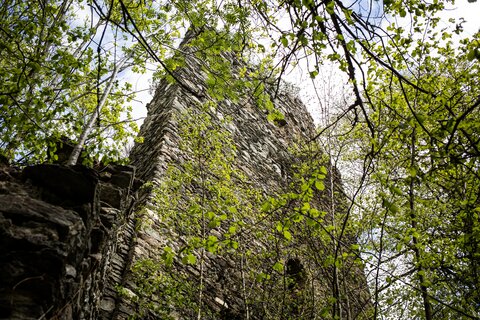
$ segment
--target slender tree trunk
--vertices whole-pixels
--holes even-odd
[[[379,243],[379,253],[376,268],[375,282],[374,301],[374,314],[373,319],[375,320],[378,318],[379,296],[379,292],[380,272],[380,268],[382,261],[383,257],[384,243],[383,238],[384,240],[385,225],[387,217],[387,210],[385,210],[385,214],[381,225],[381,229]]]
[[[333,295],[335,299],[333,310],[333,318],[336,319],[342,320],[341,288],[340,283],[339,275],[339,271],[337,265],[338,253],[340,249],[340,239],[337,239],[338,233],[337,234],[336,215],[336,211],[334,189],[334,184],[335,182],[333,178],[334,172],[334,167],[332,161],[332,156],[330,136],[330,131],[328,134],[328,144],[329,142],[328,152],[330,160],[329,167],[330,181],[330,202],[332,218],[332,224],[334,228],[333,232],[334,236],[333,242],[334,246],[335,257],[333,267]]]
[[[92,114],[88,122],[84,128],[68,160],[67,165],[75,165],[77,162],[83,148],[86,140],[88,136],[92,130],[99,115],[101,109],[105,104],[110,93],[112,89],[116,79],[119,71],[125,63],[131,56],[126,56],[122,58],[114,68],[112,74],[105,90],[103,93],[95,111]]]
[[[246,285],[245,274],[245,270],[246,258],[244,253],[242,253],[241,262],[241,271],[242,283],[243,297],[245,308],[245,318],[246,320],[250,320],[249,310],[248,303]]]
[[[417,275],[418,273],[420,284],[420,289],[422,297],[424,307],[425,317],[426,320],[433,320],[431,305],[429,299],[427,286],[425,284],[425,275],[420,251],[418,247],[419,242],[418,237],[414,233],[412,238],[413,244],[413,248],[415,256],[415,260],[418,270]],[[415,211],[415,207],[414,182],[414,177],[410,177],[409,196],[409,204],[411,223],[412,228],[416,233],[417,227],[417,219]],[[415,127],[412,132],[411,147],[411,158],[410,165],[412,169],[415,164],[415,155],[416,151],[415,147],[416,137]]]
[[[206,190],[206,179],[205,175],[206,173],[206,169],[204,166],[204,160],[199,153],[197,160],[200,171],[201,186],[202,194],[200,205],[202,211],[201,224],[201,237],[203,241],[206,241],[207,235],[205,210]],[[205,271],[205,248],[201,246],[200,251],[200,276],[199,297],[197,317],[197,320],[201,320],[202,316],[203,300],[203,294]],[[197,147],[198,150],[202,150],[204,139],[199,139]]]

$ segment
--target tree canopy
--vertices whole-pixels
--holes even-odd
[[[360,255],[366,265],[374,309],[373,319],[423,319],[478,318],[480,305],[480,150],[480,33],[465,33],[463,18],[444,20],[441,15],[455,1],[393,0],[378,1],[302,0],[277,1],[273,0],[228,1],[205,0],[148,1],[134,0],[73,0],[32,2],[4,0],[0,9],[0,154],[12,163],[23,165],[55,160],[58,141],[71,141],[75,148],[68,162],[74,164],[82,151],[105,162],[125,159],[124,145],[136,135],[137,127],[130,104],[135,94],[130,83],[120,77],[127,72],[143,72],[154,66],[154,79],[177,81],[194,95],[200,94],[175,77],[174,70],[182,66],[183,61],[176,48],[188,28],[194,36],[193,43],[203,58],[210,95],[214,100],[237,99],[246,89],[253,90],[259,105],[266,109],[271,120],[279,120],[283,116],[273,105],[283,77],[292,70],[299,70],[311,78],[313,88],[318,88],[325,65],[333,65],[343,76],[344,97],[330,97],[317,91],[324,112],[321,125],[312,141],[321,143],[331,162],[340,168],[354,168],[350,174],[343,174],[351,197],[347,212],[339,217],[332,234],[339,245],[346,230],[359,235]],[[217,58],[218,52],[228,52],[259,68],[237,70],[244,82]]]

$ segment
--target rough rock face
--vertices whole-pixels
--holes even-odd
[[[115,292],[109,292],[105,288],[105,279],[112,278],[120,281],[125,263],[120,257],[125,249],[116,241],[119,233],[124,237],[128,234],[121,229],[133,200],[132,187],[134,179],[134,168],[124,166],[109,166],[98,172],[81,166],[67,167],[56,165],[40,165],[26,168],[21,172],[13,168],[1,165],[0,171],[0,319],[96,319],[103,309],[108,309],[109,296],[115,296]]]

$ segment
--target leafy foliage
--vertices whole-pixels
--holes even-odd
[[[246,275],[261,284],[275,285],[286,264],[275,253],[267,252],[256,262],[243,249],[240,235],[248,219],[267,216],[270,227],[255,234],[270,243],[290,244],[298,240],[326,253],[325,260],[312,256],[312,264],[331,276],[331,298],[320,314],[325,318],[350,318],[341,309],[348,299],[341,291],[342,268],[361,259],[369,269],[375,318],[478,318],[480,258],[479,193],[479,53],[480,33],[465,37],[462,19],[442,21],[441,12],[454,1],[384,1],[381,8],[376,1],[351,2],[334,0],[277,1],[273,0],[235,1],[200,0],[166,2],[77,0],[29,2],[6,0],[0,10],[0,153],[14,163],[25,164],[54,159],[56,143],[66,137],[77,144],[76,152],[84,151],[109,161],[122,158],[121,149],[137,130],[127,105],[133,97],[131,85],[119,82],[119,75],[128,70],[144,72],[150,62],[156,65],[155,79],[173,80],[197,97],[203,95],[176,77],[174,71],[183,65],[183,59],[171,49],[177,37],[188,28],[194,36],[191,43],[202,58],[208,89],[206,94],[215,101],[237,101],[248,92],[253,92],[254,100],[272,122],[281,123],[284,116],[274,106],[283,76],[298,65],[315,84],[322,73],[322,64],[332,63],[346,76],[348,95],[340,105],[330,106],[322,128],[313,140],[322,141],[329,159],[321,159],[317,148],[308,151],[310,159],[287,191],[264,199],[257,191],[244,188],[244,177],[234,169],[235,150],[231,139],[220,131],[204,131],[209,124],[208,107],[194,115],[201,120],[198,129],[178,120],[185,129],[182,149],[193,154],[181,170],[172,166],[167,173],[171,180],[160,188],[174,200],[156,199],[166,225],[180,222],[179,229],[185,237],[185,248],[162,252],[165,267],[180,261],[187,265],[202,265],[206,253],[227,252],[251,261],[251,270],[260,270],[262,262],[269,261],[270,271]],[[336,200],[343,191],[323,181],[334,176],[334,161],[340,167],[349,163],[361,172],[354,177],[350,204],[341,204]],[[226,53],[254,64],[255,68],[231,68],[221,55]],[[311,201],[313,191],[325,192],[330,200],[325,211]],[[143,285],[149,293],[157,286],[168,291],[161,274],[157,280]],[[87,22],[79,22],[78,11],[85,6],[95,12]],[[202,311],[200,298],[188,300],[173,296]],[[136,269],[156,273],[150,262],[146,261]],[[200,195],[187,188],[192,185],[200,186]],[[329,177],[321,167],[330,162]],[[218,236],[212,232],[217,229],[230,230]],[[196,216],[196,225],[186,218]],[[376,14],[363,8],[377,8]],[[218,178],[205,175],[211,170]]]
[[[319,163],[325,159],[313,159],[303,150],[297,150],[295,157],[306,157],[304,161],[293,169],[296,174],[287,192],[278,189],[276,193],[266,197],[258,186],[237,167],[235,145],[231,133],[227,129],[231,119],[227,117],[222,120],[217,119],[215,104],[209,103],[188,108],[175,121],[180,137],[177,158],[182,160],[170,163],[160,185],[155,190],[155,200],[145,210],[143,220],[151,222],[143,225],[145,232],[158,229],[167,230],[166,242],[155,254],[154,258],[139,261],[132,270],[139,282],[136,286],[135,299],[140,305],[139,315],[149,313],[159,315],[177,313],[192,317],[218,318],[204,302],[208,289],[207,282],[224,273],[217,296],[223,297],[237,297],[243,300],[245,310],[239,310],[240,314],[274,319],[280,315],[302,319],[310,318],[312,314],[321,313],[328,319],[336,305],[345,305],[349,298],[345,297],[337,304],[335,299],[325,299],[324,303],[314,302],[312,294],[322,294],[326,297],[334,296],[329,290],[332,269],[341,270],[347,274],[358,256],[349,247],[339,250],[339,259],[334,258],[337,252],[332,251],[332,216],[319,209],[323,205],[318,198],[326,189],[324,182],[328,170]],[[150,308],[151,295],[164,298],[169,304],[168,308]],[[309,256],[312,261],[297,263],[298,272],[291,271],[294,260],[287,257]],[[164,284],[144,288],[143,282],[152,283],[157,278],[165,279]],[[190,290],[170,291],[177,286],[188,286]],[[144,268],[152,263],[156,266],[151,269]],[[193,277],[187,270],[196,270]],[[339,283],[350,282],[342,277]],[[351,296],[341,288],[342,295]],[[226,300],[227,305],[237,302]]]
[[[165,297],[171,301],[169,306],[175,310],[185,310],[192,309],[193,313],[203,314],[208,309],[202,307],[202,295],[204,291],[206,274],[213,271],[206,269],[206,260],[210,260],[212,255],[226,254],[236,251],[242,244],[241,234],[247,220],[254,216],[255,204],[261,199],[258,191],[246,187],[246,177],[234,167],[236,148],[229,132],[220,124],[212,122],[210,112],[215,106],[209,102],[197,108],[193,107],[188,109],[176,119],[181,139],[179,147],[183,160],[182,164],[170,163],[163,182],[155,191],[156,196],[151,209],[158,214],[161,224],[174,233],[156,261],[156,272],[163,270],[162,277],[167,277],[169,283],[178,281],[189,284],[192,288],[182,300],[175,299],[176,292],[172,292],[170,287],[160,286],[156,287],[155,295]],[[179,263],[185,265],[198,265],[200,272],[200,282],[196,279],[182,278],[178,269],[171,266]],[[140,287],[138,294],[149,300],[149,293]],[[188,307],[182,305],[183,301],[189,301]],[[179,238],[182,246],[177,248]],[[152,277],[153,273],[147,273],[147,277]]]
[[[0,92],[1,118],[0,128],[1,152],[7,159],[22,164],[41,162],[48,158],[53,159],[57,142],[66,137],[78,145],[78,151],[85,147],[84,152],[90,154],[90,158],[102,158],[103,162],[125,158],[124,146],[137,131],[137,125],[131,115],[132,107],[127,105],[135,96],[131,84],[119,82],[119,74],[133,68],[136,72],[143,72],[149,59],[143,47],[126,39],[132,26],[123,13],[128,11],[129,17],[137,19],[135,29],[144,32],[151,32],[150,37],[162,45],[169,45],[175,33],[159,29],[165,22],[164,7],[137,5],[133,2],[125,3],[115,1],[104,5],[94,2],[87,2],[93,11],[86,21],[81,21],[79,13],[85,12],[84,1],[49,1],[45,3],[28,3],[12,0],[3,4],[0,13],[2,28],[0,63],[0,73],[2,77]],[[163,57],[165,50],[159,50],[156,57]]]

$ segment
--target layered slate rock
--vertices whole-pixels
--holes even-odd
[[[122,243],[117,243],[118,238],[128,238],[125,224],[133,199],[134,168],[111,165],[98,171],[81,166],[69,167],[45,164],[26,168],[22,171],[4,165],[0,166],[0,319],[97,319],[101,313],[109,313],[117,292],[108,288],[107,281],[121,282],[125,260],[128,255],[128,248],[121,248]]]
[[[312,317],[312,312],[318,312],[313,306],[309,311],[302,310],[302,303],[299,292],[307,289],[307,283],[314,283],[310,298],[323,300],[320,304],[325,304],[332,289],[332,268],[317,265],[335,248],[324,247],[324,243],[316,243],[305,233],[277,252],[283,256],[276,256],[275,241],[269,242],[251,235],[244,237],[250,243],[248,251],[256,255],[264,255],[252,273],[272,273],[272,268],[279,259],[284,262],[284,271],[275,271],[279,284],[274,287],[264,287],[255,281],[255,274],[249,276],[247,281],[242,273],[244,261],[235,254],[210,254],[206,256],[202,295],[202,307],[209,310],[202,312],[202,319],[256,319],[277,318],[282,314],[289,313],[292,318],[297,314]],[[131,155],[132,163],[137,169],[138,177],[152,184],[141,192],[137,203],[138,225],[136,236],[131,248],[132,260],[127,269],[135,268],[138,263],[147,259],[157,260],[166,246],[178,251],[185,245],[181,231],[163,223],[162,212],[156,211],[153,190],[165,180],[168,166],[181,167],[187,156],[181,149],[177,118],[186,110],[208,101],[207,75],[202,69],[202,58],[193,54],[194,50],[184,44],[182,50],[185,55],[185,66],[175,70],[176,84],[165,80],[159,84],[153,99],[148,105],[148,115],[140,131],[145,143],[135,145]],[[300,100],[285,93],[274,97],[275,107],[286,116],[279,124],[267,120],[267,113],[258,106],[251,95],[243,95],[236,103],[224,99],[208,112],[214,122],[224,126],[234,138],[236,150],[236,167],[247,177],[253,188],[259,189],[265,198],[287,190],[294,174],[294,167],[300,160],[290,149],[296,144],[305,144],[316,134],[313,120]],[[368,303],[368,292],[361,268],[350,261],[348,268],[340,277],[348,283],[348,288],[341,293],[350,297],[340,311],[361,318]],[[140,310],[139,295],[141,291],[133,273],[127,273],[123,280],[124,298],[115,306],[115,319],[125,319]],[[165,270],[172,278],[186,278],[196,291],[200,287],[201,267],[175,261],[173,269]],[[326,211],[330,210],[327,199],[333,194],[342,194],[339,175],[334,170],[327,176],[325,192],[315,201]],[[184,319],[197,317],[194,309],[172,307],[169,317]],[[163,299],[161,295],[152,297],[150,310],[142,311],[140,318],[158,318],[154,303]],[[288,302],[283,310],[274,311],[268,310],[268,303],[281,305],[281,301],[268,300],[283,296]],[[233,64],[240,64],[230,53],[224,53],[217,57]],[[334,206],[341,211],[343,200],[336,198]],[[245,292],[247,287],[256,292],[248,297]],[[225,124],[222,120],[228,117],[233,120]],[[353,243],[355,239],[347,239],[345,243]],[[329,181],[335,181],[335,185],[330,185]]]

